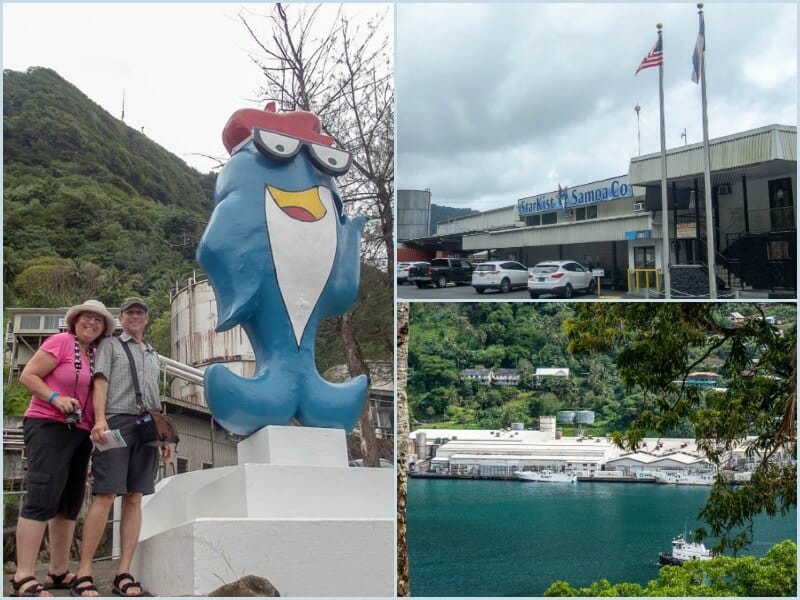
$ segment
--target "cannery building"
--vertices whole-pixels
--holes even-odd
[[[451,242],[460,235],[459,253],[468,254],[488,253],[489,259],[513,259],[529,266],[545,260],[575,260],[592,269],[602,269],[603,285],[620,289],[659,288],[665,264],[705,266],[709,260],[705,221],[710,217],[714,234],[713,260],[721,286],[733,289],[795,290],[797,265],[796,240],[796,203],[797,139],[795,126],[770,125],[714,139],[709,142],[711,181],[712,215],[706,215],[705,206],[703,143],[667,149],[667,215],[662,212],[660,152],[631,158],[627,173],[592,182],[550,190],[518,199],[515,204],[438,223],[436,235]],[[662,239],[666,232],[670,243],[668,260],[662,256]]]

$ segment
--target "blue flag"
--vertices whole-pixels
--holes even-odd
[[[693,66],[692,81],[695,83],[699,83],[700,79],[700,75],[704,58],[705,45],[704,22],[704,18],[702,14],[700,16],[700,25],[692,60]]]

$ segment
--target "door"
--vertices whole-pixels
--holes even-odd
[[[771,230],[780,230],[791,229],[795,228],[794,219],[793,198],[791,182],[791,178],[784,178],[768,181],[769,191]]]
[[[634,247],[634,268],[639,269],[655,269],[655,246],[640,246],[638,247]]]

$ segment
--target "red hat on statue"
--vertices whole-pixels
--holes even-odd
[[[222,137],[223,143],[230,155],[235,147],[251,136],[252,130],[255,127],[283,134],[307,141],[328,146],[332,145],[333,137],[321,133],[320,121],[317,116],[307,111],[296,111],[280,113],[276,111],[275,102],[269,102],[263,110],[249,108],[237,110],[229,119],[223,130]]]

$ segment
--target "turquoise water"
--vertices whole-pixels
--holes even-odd
[[[410,479],[407,508],[411,595],[416,596],[540,596],[554,580],[562,579],[577,587],[604,577],[612,582],[629,581],[644,584],[657,577],[659,551],[669,551],[672,538],[683,531],[685,522],[689,532],[701,524],[695,519],[709,492],[708,488],[646,484],[580,483],[576,485],[526,483],[510,481]],[[778,541],[796,538],[796,511],[775,520],[758,518],[755,528],[755,540],[746,553],[761,556]]]

